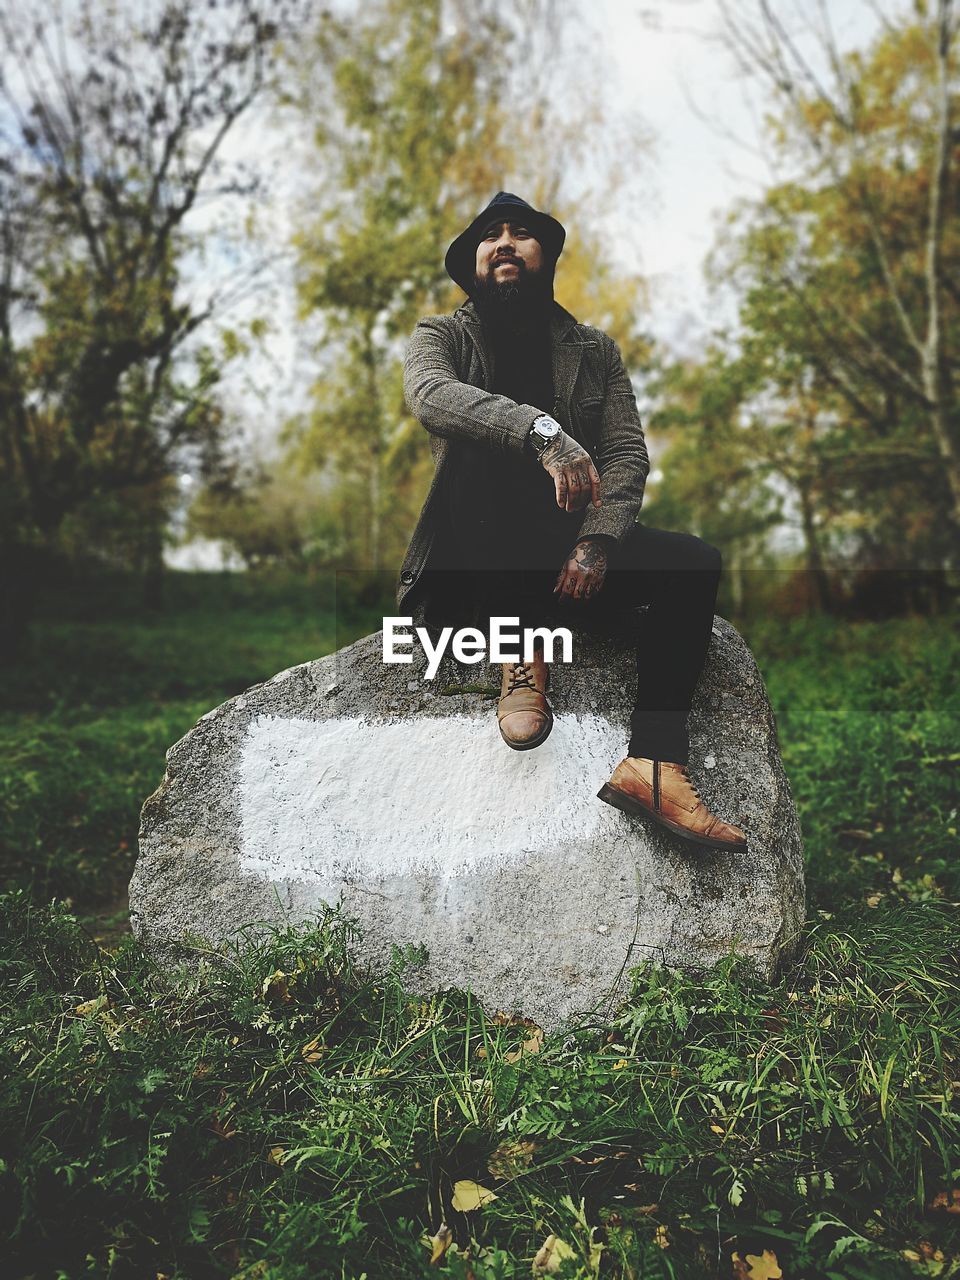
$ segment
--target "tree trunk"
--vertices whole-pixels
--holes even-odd
[[[150,527],[146,537],[142,561],[142,578],[143,604],[148,610],[158,611],[162,609],[164,598],[165,568],[163,558],[163,527],[159,525]]]
[[[376,571],[380,568],[381,545],[381,519],[380,515],[381,495],[381,468],[379,447],[375,445],[371,465],[369,491],[370,497],[369,557],[371,570]]]
[[[817,610],[821,612],[829,612],[832,604],[829,580],[823,559],[809,486],[805,480],[798,483],[802,526],[805,544],[806,567],[814,588],[814,597]]]
[[[375,573],[380,568],[381,548],[381,463],[383,432],[381,397],[377,374],[377,354],[373,336],[375,317],[371,315],[366,324],[364,336],[364,358],[367,368],[367,387],[373,428],[370,455],[369,492],[370,509],[368,534],[369,566]]]
[[[31,547],[11,539],[0,544],[0,662],[11,662],[23,653],[34,608],[37,575],[33,566],[34,555]]]
[[[729,563],[727,573],[730,589],[731,606],[735,619],[743,618],[745,594],[744,585],[743,552],[741,544],[737,542],[734,546],[729,558]]]
[[[960,532],[960,444],[950,410],[955,406],[945,404],[944,369],[944,336],[940,305],[943,265],[942,245],[950,181],[950,167],[953,144],[953,123],[951,118],[950,67],[952,24],[952,0],[939,0],[936,31],[937,83],[937,131],[935,160],[932,166],[925,250],[925,280],[927,300],[927,328],[920,353],[923,390],[929,406],[931,427],[945,467],[952,498],[955,532]]]
[[[927,370],[925,360],[924,377],[925,390],[931,403],[930,420],[933,434],[943,461],[952,499],[952,515],[956,534],[960,537],[960,444],[955,437],[948,413],[943,403],[939,388],[940,378],[936,369]]]

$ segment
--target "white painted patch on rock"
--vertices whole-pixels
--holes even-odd
[[[571,840],[589,841],[618,822],[617,813],[597,800],[596,792],[625,753],[624,731],[598,715],[558,715],[548,741],[535,751],[517,752],[505,748],[492,716],[421,717],[394,723],[372,723],[360,718],[336,717],[320,721],[260,715],[250,723],[241,748],[240,871],[269,880],[320,880],[417,873],[456,875],[483,865],[512,865]]]

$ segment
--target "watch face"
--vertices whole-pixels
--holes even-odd
[[[559,433],[560,427],[556,422],[548,421],[542,421],[535,424],[535,429],[537,433],[546,439],[551,439]]]

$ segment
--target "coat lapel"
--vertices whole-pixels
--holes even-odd
[[[462,306],[456,314],[459,315],[472,340],[480,361],[483,373],[483,389],[488,391],[492,390],[494,373],[493,369],[492,354],[486,344],[483,329],[472,301]]]
[[[553,379],[554,383],[554,415],[568,431],[571,426],[571,402],[585,346],[576,335],[576,322],[570,313],[557,305],[551,318]]]

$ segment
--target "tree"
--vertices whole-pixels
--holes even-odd
[[[249,570],[280,565],[297,570],[334,565],[343,552],[344,528],[330,499],[331,481],[316,472],[307,475],[283,462],[261,463],[238,484],[204,487],[189,509],[186,535],[222,540],[236,550]]]
[[[223,420],[216,396],[221,358],[198,337],[248,282],[231,277],[215,282],[203,301],[187,288],[187,262],[200,243],[191,215],[217,197],[249,195],[257,181],[249,166],[224,163],[223,141],[266,88],[273,47],[282,29],[296,16],[295,0],[217,0],[201,8],[178,0],[157,0],[132,8],[79,0],[68,21],[56,0],[44,0],[26,24],[14,3],[0,6],[2,56],[0,150],[0,486],[4,500],[3,541],[11,568],[33,541],[52,542],[67,515],[93,499],[122,490],[156,490],[186,449],[211,471],[219,462]]]
[[[768,483],[770,468],[756,451],[743,413],[749,390],[745,366],[716,343],[698,360],[668,361],[657,366],[649,389],[655,406],[647,428],[652,437],[660,442],[657,471],[663,478],[649,484],[643,517],[660,526],[692,532],[723,549],[735,613],[746,607],[746,567],[756,559],[770,530],[784,521],[784,494]]]
[[[849,419],[858,423],[874,455],[888,445],[891,472],[903,457],[903,424],[918,430],[938,453],[956,540],[960,525],[960,405],[957,398],[960,225],[953,199],[960,141],[956,71],[958,21],[952,0],[915,5],[913,15],[884,16],[881,34],[866,53],[840,54],[824,0],[818,0],[813,32],[825,70],[821,72],[767,0],[759,0],[752,20],[723,0],[727,37],[744,70],[764,77],[776,109],[769,132],[775,160],[794,169],[798,176],[772,189],[760,206],[747,210],[738,261],[748,285],[746,324],[755,331],[774,322],[774,312],[786,319],[782,346],[802,355],[845,404]]]

